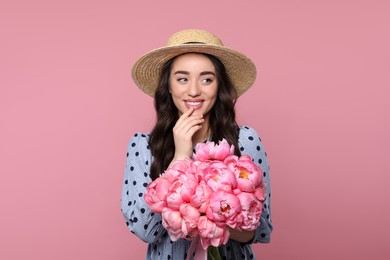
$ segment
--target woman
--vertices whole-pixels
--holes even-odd
[[[269,243],[272,229],[270,213],[270,190],[268,161],[262,143],[255,130],[246,126],[238,126],[235,120],[234,106],[237,97],[244,93],[253,83],[256,77],[256,69],[253,63],[244,55],[232,49],[223,46],[222,42],[214,35],[204,30],[185,30],[176,33],[170,37],[166,46],[149,52],[136,61],[132,70],[132,77],[140,89],[149,95],[153,96],[157,115],[157,122],[150,134],[136,133],[129,142],[122,195],[122,211],[129,229],[138,237],[149,244],[146,259],[185,259],[191,242],[184,239],[172,242],[162,224],[161,215],[151,212],[143,198],[147,185],[167,169],[173,162],[192,157],[195,144],[209,140],[217,143],[224,138],[235,147],[235,155],[248,154],[263,170],[267,191],[259,227],[254,231],[238,231],[230,229],[230,239],[227,244],[218,248],[222,259],[255,259],[251,245],[258,242]]]

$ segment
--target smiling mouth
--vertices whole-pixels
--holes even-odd
[[[185,103],[186,107],[191,108],[198,109],[202,107],[203,101],[185,101]]]
[[[197,106],[201,104],[203,102],[192,102],[186,101],[186,105],[187,104],[191,106]]]

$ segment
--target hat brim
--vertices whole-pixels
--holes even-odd
[[[256,67],[252,61],[245,55],[236,51],[237,50],[222,46],[195,44],[184,44],[186,45],[169,46],[156,49],[145,54],[136,61],[132,68],[132,77],[136,85],[145,93],[153,97],[159,81],[161,70],[164,64],[171,59],[179,55],[186,53],[203,53],[212,55],[219,59],[224,65],[231,81],[235,87],[237,92],[237,96],[241,95],[253,85],[257,74]]]

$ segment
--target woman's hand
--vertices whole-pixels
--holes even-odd
[[[228,226],[230,234],[230,238],[241,243],[246,243],[252,240],[255,234],[255,231],[247,231],[243,230],[241,231],[235,230],[229,227]]]
[[[191,157],[193,152],[193,143],[192,139],[195,133],[202,128],[202,123],[204,122],[203,115],[193,115],[194,109],[192,108],[186,112],[182,114],[176,123],[173,129],[174,142],[175,146],[175,152],[174,157],[171,164],[177,160],[183,160]]]

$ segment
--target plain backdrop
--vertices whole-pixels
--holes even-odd
[[[390,229],[389,183],[390,109],[390,3],[386,0],[288,0],[260,1],[182,1],[34,0],[0,0],[0,259],[25,259],[144,259],[147,246],[128,230],[120,210],[120,198],[127,143],[135,131],[149,132],[155,121],[153,99],[142,93],[131,80],[130,71],[133,62],[145,52],[164,45],[169,35],[181,29],[198,28],[209,30],[221,38],[225,45],[236,49],[251,57],[258,69],[258,78],[255,84],[237,103],[238,124],[253,126],[259,133],[267,151],[271,169],[273,231],[271,244],[256,244],[254,248],[258,259],[390,259],[388,240]]]

